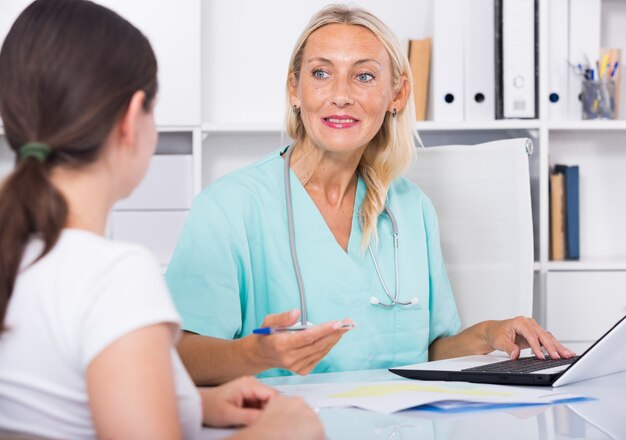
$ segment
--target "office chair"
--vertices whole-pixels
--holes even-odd
[[[438,214],[442,250],[461,320],[463,328],[487,319],[505,319],[520,315],[532,316],[533,287],[533,236],[528,157],[532,152],[532,142],[524,137],[477,144],[419,148],[416,163],[406,172],[406,177],[416,183],[431,199]]]

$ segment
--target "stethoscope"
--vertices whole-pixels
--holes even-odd
[[[286,198],[286,205],[288,221],[288,226],[290,250],[296,278],[299,292],[301,313],[300,317],[302,325],[310,325],[307,316],[306,294],[296,250],[296,244],[294,226],[292,199],[290,181],[290,170],[289,166],[291,155],[293,150],[293,146],[289,146],[282,154],[284,155],[284,179]],[[385,207],[383,212],[386,214],[390,221],[392,229],[394,252],[395,284],[395,288],[394,295],[391,294],[385,282],[371,245],[368,245],[368,250],[372,260],[378,277],[382,287],[390,303],[383,302],[375,296],[371,296],[369,300],[370,304],[387,309],[391,309],[397,306],[410,306],[418,304],[419,301],[417,297],[410,298],[410,301],[400,301],[399,296],[398,236],[398,229],[396,219],[389,208]],[[362,220],[358,222],[362,227]]]

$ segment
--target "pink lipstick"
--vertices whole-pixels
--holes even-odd
[[[330,115],[322,118],[322,122],[327,126],[332,128],[341,129],[350,128],[356,125],[361,121],[349,115]]]

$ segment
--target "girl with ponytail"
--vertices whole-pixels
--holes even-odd
[[[133,244],[111,242],[103,237],[109,211],[116,201],[129,195],[143,178],[157,141],[153,110],[157,86],[157,61],[148,40],[132,25],[110,10],[85,0],[37,0],[23,11],[8,34],[0,52],[0,111],[9,145],[16,155],[15,168],[0,188],[0,429],[54,438],[196,438],[203,423],[218,425],[253,425],[236,434],[241,438],[266,438],[277,432],[291,438],[318,438],[323,434],[319,420],[302,402],[276,396],[275,391],[247,377],[213,389],[196,389],[173,347],[181,325],[155,259],[147,251]]]

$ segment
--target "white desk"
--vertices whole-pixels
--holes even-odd
[[[328,438],[342,440],[395,439],[445,440],[458,439],[468,440],[477,439],[484,440],[488,439],[525,440],[537,439],[546,440],[592,439],[626,439],[626,372],[616,374],[563,387],[562,390],[596,398],[596,400],[579,403],[503,410],[495,410],[449,414],[434,413],[421,410],[410,410],[388,415],[355,409],[322,409],[320,413]],[[356,372],[323,374],[301,377],[295,376],[267,379],[263,381],[270,385],[305,383],[358,382],[370,381],[397,380],[402,379],[385,370],[372,370]],[[203,439],[221,439],[234,431],[207,428],[203,432]]]

